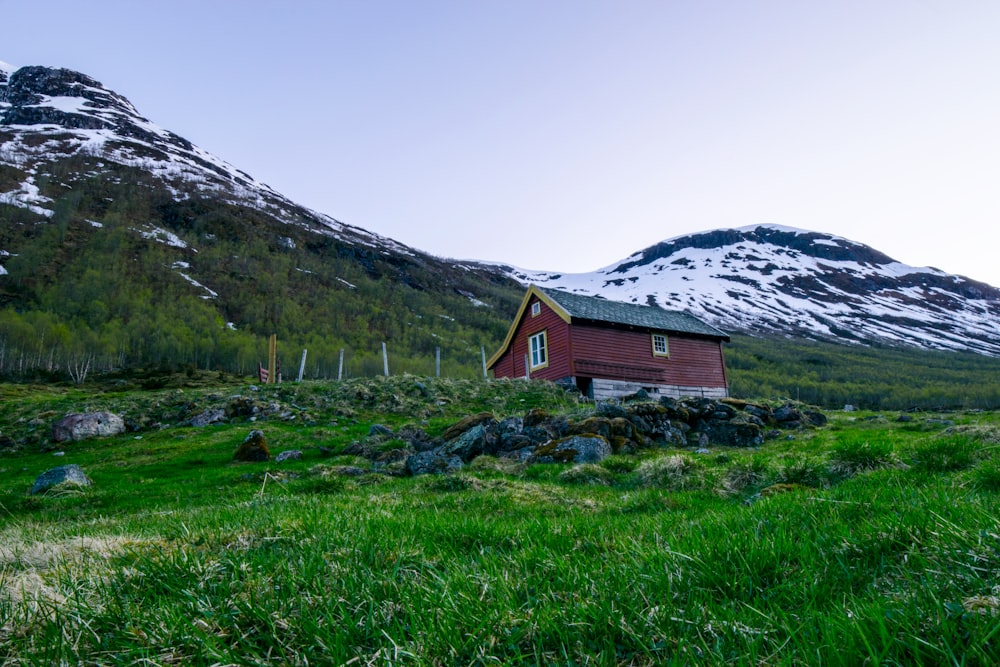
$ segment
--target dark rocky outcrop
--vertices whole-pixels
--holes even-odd
[[[66,416],[55,423],[52,427],[51,437],[54,442],[77,441],[97,437],[105,437],[119,434],[125,432],[125,424],[121,417],[109,412],[92,412],[94,413],[71,414]]]
[[[530,463],[596,463],[613,453],[631,453],[647,447],[705,448],[711,446],[756,447],[780,433],[777,429],[806,428],[825,424],[825,415],[789,404],[776,408],[734,400],[719,401],[703,398],[676,399],[664,398],[657,403],[647,401],[619,404],[598,404],[591,414],[568,418],[533,408],[523,417],[508,417],[498,421],[491,413],[484,412],[464,418],[445,431],[441,439],[433,440],[417,429],[420,435],[410,434],[406,450],[398,450],[397,456],[406,455],[406,473],[413,475],[454,471],[483,454]],[[359,444],[349,452],[373,458],[370,449]]]

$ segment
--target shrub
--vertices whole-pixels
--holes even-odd
[[[559,476],[559,480],[565,483],[589,485],[599,485],[610,486],[613,480],[613,475],[611,471],[601,465],[595,464],[578,464],[562,472]]]
[[[441,475],[429,475],[421,478],[417,484],[428,491],[441,492],[455,492],[467,490],[475,487],[475,481],[471,478],[462,475],[448,474]]]
[[[992,460],[981,463],[972,472],[972,483],[974,487],[987,491],[995,492],[1000,491],[1000,461],[996,460]]]
[[[473,459],[468,465],[468,469],[473,471],[482,472],[494,473],[517,476],[524,472],[526,465],[518,460],[506,458],[499,458],[487,455],[480,455]]]
[[[831,451],[829,466],[829,471],[833,476],[843,478],[850,477],[863,472],[887,468],[898,463],[892,444],[888,442],[872,442],[868,440],[846,440],[834,445]]]
[[[634,456],[611,455],[599,463],[602,467],[614,473],[629,473],[635,470],[638,466],[639,462]]]
[[[979,449],[969,437],[940,437],[919,445],[914,448],[912,452],[914,459],[913,464],[915,468],[931,472],[947,472],[963,470],[971,467],[975,464]]]
[[[787,463],[778,470],[776,477],[776,483],[793,484],[814,487],[821,487],[825,485],[827,480],[824,468],[820,462],[808,459],[798,459]]]
[[[768,465],[763,459],[755,457],[749,462],[736,464],[727,470],[722,481],[722,494],[738,494],[749,488],[756,489],[764,486],[770,471]]]
[[[702,465],[689,457],[682,455],[670,455],[644,461],[637,469],[636,473],[641,483],[646,486],[654,486],[672,490],[685,490],[705,488],[707,484],[705,470]]]

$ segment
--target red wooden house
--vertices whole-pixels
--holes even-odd
[[[725,397],[729,393],[721,343],[730,341],[727,334],[686,313],[530,286],[501,348],[487,363],[495,377],[525,377],[540,378],[575,386],[585,395],[598,400],[631,394],[643,388],[650,395]]]

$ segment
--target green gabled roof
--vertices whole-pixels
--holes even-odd
[[[722,331],[685,312],[668,310],[652,306],[612,301],[598,297],[581,295],[548,288],[534,287],[557,304],[573,319],[619,324],[647,329],[690,334],[729,340],[729,336]]]

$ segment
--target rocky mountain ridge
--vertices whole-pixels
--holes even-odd
[[[123,96],[106,88],[97,80],[78,72],[41,66],[13,67],[0,62],[0,163],[21,170],[24,175],[19,188],[0,193],[0,202],[26,207],[50,217],[54,198],[39,192],[36,181],[53,162],[72,156],[91,157],[98,160],[92,168],[101,169],[105,161],[150,172],[178,199],[187,199],[194,195],[211,195],[233,204],[252,206],[284,222],[366,245],[386,248],[396,252],[413,252],[399,243],[300,206],[249,175],[181,137],[150,122]]]

